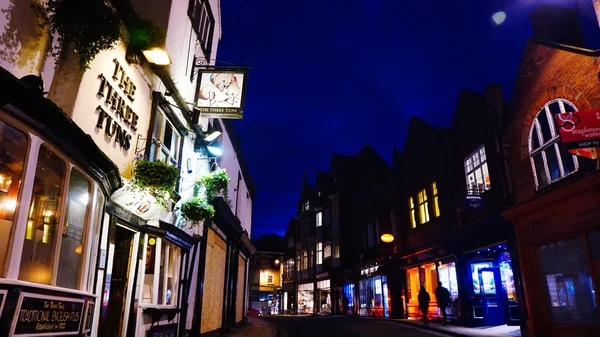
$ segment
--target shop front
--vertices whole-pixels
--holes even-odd
[[[379,271],[380,265],[368,265],[361,269],[361,278],[358,284],[358,307],[359,305],[358,315],[363,316],[381,318],[390,318],[390,292],[388,286],[387,277]]]
[[[428,315],[431,319],[442,319],[442,314],[438,305],[435,293],[439,281],[450,293],[450,302],[446,310],[448,320],[458,320],[460,303],[459,290],[457,272],[457,263],[454,256],[444,256],[445,249],[437,249],[429,249],[404,258],[405,263],[413,263],[406,266],[406,289],[404,293],[404,301],[406,316],[409,319],[421,319],[422,314],[419,310],[418,295],[422,285],[429,294],[431,299],[429,304]],[[430,260],[435,256],[441,257]]]
[[[41,89],[29,87],[0,67],[0,79],[3,89],[0,93],[0,223],[0,331],[7,336],[48,336],[52,335],[91,336],[98,327],[99,297],[95,290],[98,243],[97,238],[103,227],[103,209],[108,196],[121,186],[118,169],[80,128],[69,120],[63,112],[43,96]]]
[[[310,314],[314,313],[314,283],[310,283],[298,284],[298,314]]]
[[[330,280],[330,279],[317,281],[317,297],[316,295],[317,301],[317,312],[322,315],[327,315],[331,314],[332,306],[332,295],[330,285]]]
[[[501,242],[461,255],[462,264],[461,269],[464,279],[465,289],[463,293],[466,315],[469,325],[497,325],[508,324],[519,325],[519,312],[516,288],[511,255],[509,251],[507,242]]]
[[[600,214],[599,202],[600,174],[594,173],[505,212],[504,216],[512,223],[515,229],[528,315],[526,323],[529,336],[539,337],[552,336],[566,336],[575,337],[600,335],[600,311],[597,306],[600,301]]]

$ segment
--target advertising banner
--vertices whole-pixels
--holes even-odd
[[[591,110],[585,110],[574,112],[566,112],[557,114],[556,119],[562,143],[571,153],[575,155],[592,159],[597,159],[600,148],[600,109],[593,109]]]
[[[197,100],[193,111],[204,117],[239,119],[243,118],[243,111],[245,98],[246,86],[247,70],[243,68],[231,68],[227,69],[201,69],[199,72],[197,88]]]

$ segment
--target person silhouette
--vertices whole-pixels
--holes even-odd
[[[426,289],[422,284],[418,295],[419,310],[421,311],[424,323],[425,326],[429,326],[428,315],[427,316],[429,305],[429,303],[431,299],[429,294],[426,290]]]
[[[450,301],[450,293],[448,289],[444,287],[443,288],[442,282],[438,282],[438,286],[436,289],[435,293],[438,305],[442,313],[443,319],[443,324],[446,325],[447,323],[447,316],[446,309]]]

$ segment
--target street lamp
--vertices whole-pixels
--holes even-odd
[[[388,233],[384,234],[380,237],[380,238],[382,242],[386,243],[390,243],[394,241],[394,236],[391,234],[386,234]]]

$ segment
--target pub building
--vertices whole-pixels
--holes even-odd
[[[513,95],[514,103],[503,134],[506,141],[508,167],[513,181],[514,206],[502,214],[514,227],[522,272],[527,314],[525,320],[528,336],[600,336],[600,313],[597,306],[600,301],[600,176],[598,172],[598,148],[589,148],[578,143],[599,140],[593,133],[598,126],[598,112],[600,97],[597,60],[600,53],[586,48],[575,10],[551,6],[541,6],[530,16],[534,29],[534,38],[526,44]],[[553,14],[552,25],[544,18]],[[596,8],[600,8],[598,1],[593,1]]]

